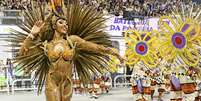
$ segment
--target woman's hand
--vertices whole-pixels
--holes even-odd
[[[122,65],[125,61],[128,61],[126,59],[118,54],[116,55]]]
[[[34,25],[31,30],[31,34],[35,36],[39,35],[38,34],[41,30],[45,24],[43,21],[39,20],[40,21],[37,21]]]

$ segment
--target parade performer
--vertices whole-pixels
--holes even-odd
[[[38,93],[41,93],[44,82],[46,87],[45,89],[46,97],[47,101],[70,101],[72,94],[72,83],[71,79],[72,75],[72,68],[76,68],[77,73],[79,78],[84,86],[85,87],[92,82],[90,77],[98,72],[102,73],[108,66],[106,58],[108,60],[107,53],[118,57],[122,62],[122,58],[110,48],[111,44],[108,35],[104,31],[105,26],[104,25],[106,19],[103,18],[103,14],[99,13],[92,7],[83,7],[79,5],[78,1],[76,1],[70,5],[64,5],[63,0],[51,0],[50,4],[52,8],[51,12],[47,12],[45,5],[47,4],[40,2],[33,3],[32,7],[26,10],[24,16],[26,21],[19,24],[19,28],[23,31],[16,30],[12,30],[12,36],[10,40],[14,43],[21,48],[18,55],[15,59],[16,64],[21,67],[20,70],[24,70],[27,74],[36,71],[35,76],[38,81]]]
[[[159,65],[158,51],[157,47],[158,41],[156,40],[158,36],[159,38],[159,33],[158,33],[154,31],[150,32],[133,30],[134,29],[130,29],[125,32],[125,40],[127,45],[125,55],[126,55],[127,61],[126,63],[129,65],[134,65],[134,71],[140,75],[142,75],[143,74],[138,72],[138,70],[140,70],[140,68],[143,68],[142,71],[145,72],[146,70],[144,69],[147,67],[149,69],[157,67],[158,63]],[[140,98],[141,99],[151,100],[151,83],[147,83],[150,81],[149,76],[148,74],[147,76],[145,76],[143,81],[143,83],[141,79],[137,80],[136,85],[133,85],[132,88],[133,92],[134,100],[135,101]],[[137,68],[138,66],[139,68]],[[142,67],[146,67],[144,68]]]
[[[159,28],[160,26],[159,32],[163,34],[161,38],[162,39],[161,44],[159,49],[161,57],[165,60],[171,62],[171,64],[177,64],[171,67],[173,71],[176,74],[175,70],[177,66],[184,65],[184,67],[188,68],[188,66],[194,67],[195,68],[197,67],[200,60],[200,53],[199,55],[200,48],[199,50],[201,39],[200,41],[201,27],[201,14],[200,7],[196,5],[192,4],[191,5],[188,10],[187,8],[186,10],[184,3],[183,5],[182,3],[181,8],[174,9],[172,13],[167,16],[162,16],[159,20]],[[174,95],[179,95],[181,100],[182,93],[180,93],[184,92],[184,96],[189,96],[188,99],[183,98],[188,101],[192,101],[195,97],[191,95],[193,95],[195,90],[195,86],[194,82],[189,82],[189,80],[184,80],[183,79],[181,83],[181,78],[177,78],[173,76],[172,80],[171,78],[172,89],[175,93],[177,92],[179,93]],[[196,79],[200,79],[200,73],[196,76],[199,77]],[[196,69],[200,70],[200,67]],[[175,96],[175,99],[179,98]]]

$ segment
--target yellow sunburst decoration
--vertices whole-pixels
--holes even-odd
[[[197,47],[195,46],[198,46],[200,42],[200,30],[201,32],[200,24],[201,26],[200,20],[201,16],[200,15],[201,11],[197,10],[194,9],[192,5],[192,8],[187,11],[184,12],[183,10],[180,11],[176,10],[169,16],[162,16],[159,21],[161,34],[162,32],[164,36],[163,38],[162,36],[162,40],[160,48],[160,53],[163,58],[168,61],[169,60],[175,59],[177,58],[181,58],[186,65],[192,66],[196,66],[199,62],[199,51]],[[197,12],[192,12],[194,11],[199,11]]]
[[[140,61],[141,61],[148,67],[156,67],[156,66],[158,63],[157,48],[156,39],[157,41],[156,34],[157,33],[149,32],[139,32],[135,30],[130,29],[125,32],[125,38],[127,45],[126,53],[125,53],[127,60],[127,64],[132,65],[138,63]]]

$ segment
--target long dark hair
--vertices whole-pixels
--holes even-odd
[[[53,40],[55,29],[53,27],[55,23],[56,25],[56,22],[60,19],[62,19],[67,20],[62,17],[60,17],[56,16],[58,17],[54,23],[52,23],[52,19],[54,15],[55,16],[54,14],[51,15],[45,20],[45,23],[44,28],[43,26],[41,33],[40,31],[41,35],[41,41],[46,41],[46,39],[49,43],[52,39]],[[65,40],[67,36],[65,35],[63,37]]]

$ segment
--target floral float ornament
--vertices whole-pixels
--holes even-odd
[[[126,55],[127,60],[127,64],[132,65],[137,63],[141,61],[148,67],[157,67],[155,66],[159,63],[157,53],[156,40],[157,39],[156,36],[151,32],[139,32],[135,30],[130,30],[132,29],[125,31],[125,39],[127,44]]]
[[[193,5],[190,10],[185,12],[179,11],[183,14],[180,14],[178,10],[176,10],[173,12],[172,12],[171,16],[162,16],[159,21],[160,31],[163,35],[161,36],[165,36],[161,38],[162,40],[160,48],[160,53],[163,58],[168,61],[180,58],[186,65],[192,66],[196,66],[199,62],[199,49],[196,47],[200,45],[200,40],[201,38],[200,33],[201,35],[200,20],[201,16],[200,15],[201,11],[199,10],[194,10]],[[200,11],[196,13],[197,12],[192,13],[192,11]],[[188,15],[187,13],[188,11]]]

